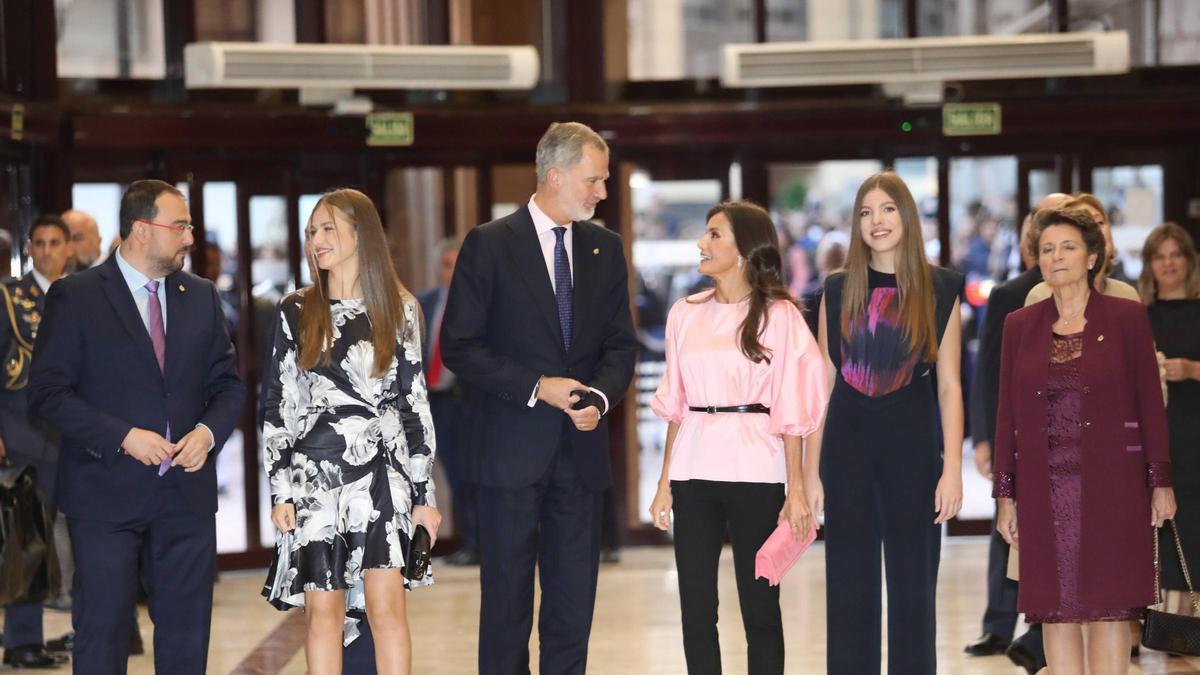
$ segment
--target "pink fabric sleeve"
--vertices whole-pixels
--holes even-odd
[[[770,434],[805,437],[809,435],[819,426],[830,396],[824,364],[824,359],[817,343],[798,309],[790,303],[777,301],[769,313],[767,334],[771,339],[768,345],[773,351],[771,358],[772,375],[769,430]]]
[[[680,324],[687,309],[686,298],[676,302],[668,314],[665,336],[665,346],[666,368],[659,385],[650,403],[653,412],[666,422],[681,423],[687,408],[687,400],[679,365],[678,345],[680,337]]]

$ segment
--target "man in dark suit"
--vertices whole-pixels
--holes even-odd
[[[32,349],[45,309],[46,291],[64,275],[71,253],[69,228],[63,220],[53,215],[42,215],[30,227],[28,251],[33,263],[32,272],[19,279],[6,281],[0,291],[3,296],[3,307],[0,311],[0,354],[8,357],[0,391],[0,459],[6,456],[9,462],[31,464],[37,471],[38,487],[45,497],[47,513],[55,514],[55,479],[59,450],[59,434],[45,422],[30,415],[26,388]],[[53,668],[60,662],[46,647],[43,637],[43,606],[41,601],[11,605],[5,608],[3,664],[23,668]]]
[[[474,484],[470,478],[472,474],[463,426],[467,420],[468,388],[445,364],[441,354],[439,338],[450,287],[461,243],[455,239],[447,239],[438,246],[438,284],[418,295],[426,326],[423,335],[422,354],[431,409],[438,445],[438,457],[449,481],[457,536],[460,543],[457,551],[443,560],[449,565],[478,565],[477,508]]]
[[[1005,317],[1024,306],[1026,297],[1031,289],[1042,281],[1031,212],[1024,220],[1019,236],[1019,244],[1025,272],[993,288],[987,302],[977,357],[971,396],[971,423],[976,467],[985,478],[991,479],[992,446],[999,395],[1000,358]],[[992,528],[989,550],[988,575],[988,601],[982,623],[982,636],[965,648],[966,653],[973,656],[986,656],[1007,653],[1013,662],[1024,667],[1032,674],[1045,665],[1040,625],[1036,625],[1016,642],[1011,641],[1018,617],[1017,606],[1017,582],[1007,578],[1009,547],[996,530]],[[1068,194],[1052,193],[1041,200],[1033,209],[1050,208],[1070,198]]]
[[[211,613],[215,549],[216,485],[211,451],[222,446],[242,414],[244,392],[216,290],[210,282],[180,270],[193,242],[190,214],[181,193],[167,182],[144,180],[131,183],[120,204],[121,248],[100,266],[73,275],[52,286],[36,343],[29,387],[30,407],[64,434],[58,477],[61,512],[66,513],[77,567],[73,591],[74,661],[75,673],[125,673],[130,624],[116,619],[132,613],[140,558],[154,622],[155,666],[157,673],[205,673]]]
[[[479,670],[482,675],[529,673],[528,641],[532,627],[535,565],[539,570],[542,591],[539,624],[541,674],[584,673],[598,570],[602,491],[611,484],[606,416],[620,400],[631,382],[637,346],[630,309],[626,261],[620,236],[588,221],[597,203],[606,197],[604,183],[609,174],[607,145],[596,132],[579,123],[552,124],[537,146],[537,190],[527,205],[510,215],[470,231],[460,252],[442,325],[441,344],[445,365],[476,389],[471,412],[472,449],[478,466],[481,575]]]

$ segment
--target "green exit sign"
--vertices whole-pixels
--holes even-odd
[[[996,135],[1001,134],[1001,105],[997,103],[948,103],[943,105],[943,134],[949,136]]]
[[[413,114],[409,112],[381,112],[379,113],[369,113],[366,117],[366,124],[369,132],[367,142],[368,146],[408,146],[414,143],[414,127]]]

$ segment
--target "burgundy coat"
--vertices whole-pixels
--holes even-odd
[[[1082,522],[1079,579],[1080,598],[1086,607],[1097,609],[1126,609],[1153,603],[1153,559],[1149,485],[1170,485],[1167,424],[1151,331],[1146,310],[1140,303],[1092,292],[1086,307],[1081,363]],[[1001,496],[1015,474],[1020,559],[1019,610],[1031,613],[1050,613],[1059,608],[1059,586],[1049,484],[1046,395],[1053,324],[1059,317],[1052,298],[1009,314],[1003,333],[1000,393],[995,434],[996,495]]]

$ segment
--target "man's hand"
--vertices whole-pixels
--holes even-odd
[[[129,431],[121,446],[127,455],[148,466],[158,466],[164,461],[174,456],[176,452],[176,446],[160,435],[155,432],[134,427]]]
[[[574,379],[570,378],[542,376],[537,395],[538,399],[558,409],[570,412],[570,406],[579,400],[579,396],[571,394],[572,390],[580,389],[586,390],[587,386]]]
[[[1169,358],[1163,360],[1162,364],[1167,381],[1176,382],[1192,379],[1194,376],[1193,370],[1195,362],[1189,360],[1184,358]]]
[[[213,445],[213,438],[210,431],[203,426],[197,426],[174,445],[176,452],[171,467],[182,466],[185,472],[194,472],[200,470],[207,460],[209,448]]]
[[[601,414],[598,408],[594,406],[589,406],[580,410],[574,410],[569,408],[564,411],[571,419],[579,431],[591,431],[596,429],[601,418]]]
[[[974,463],[979,473],[988,480],[992,480],[992,452],[991,443],[987,441],[980,441],[974,444]]]

